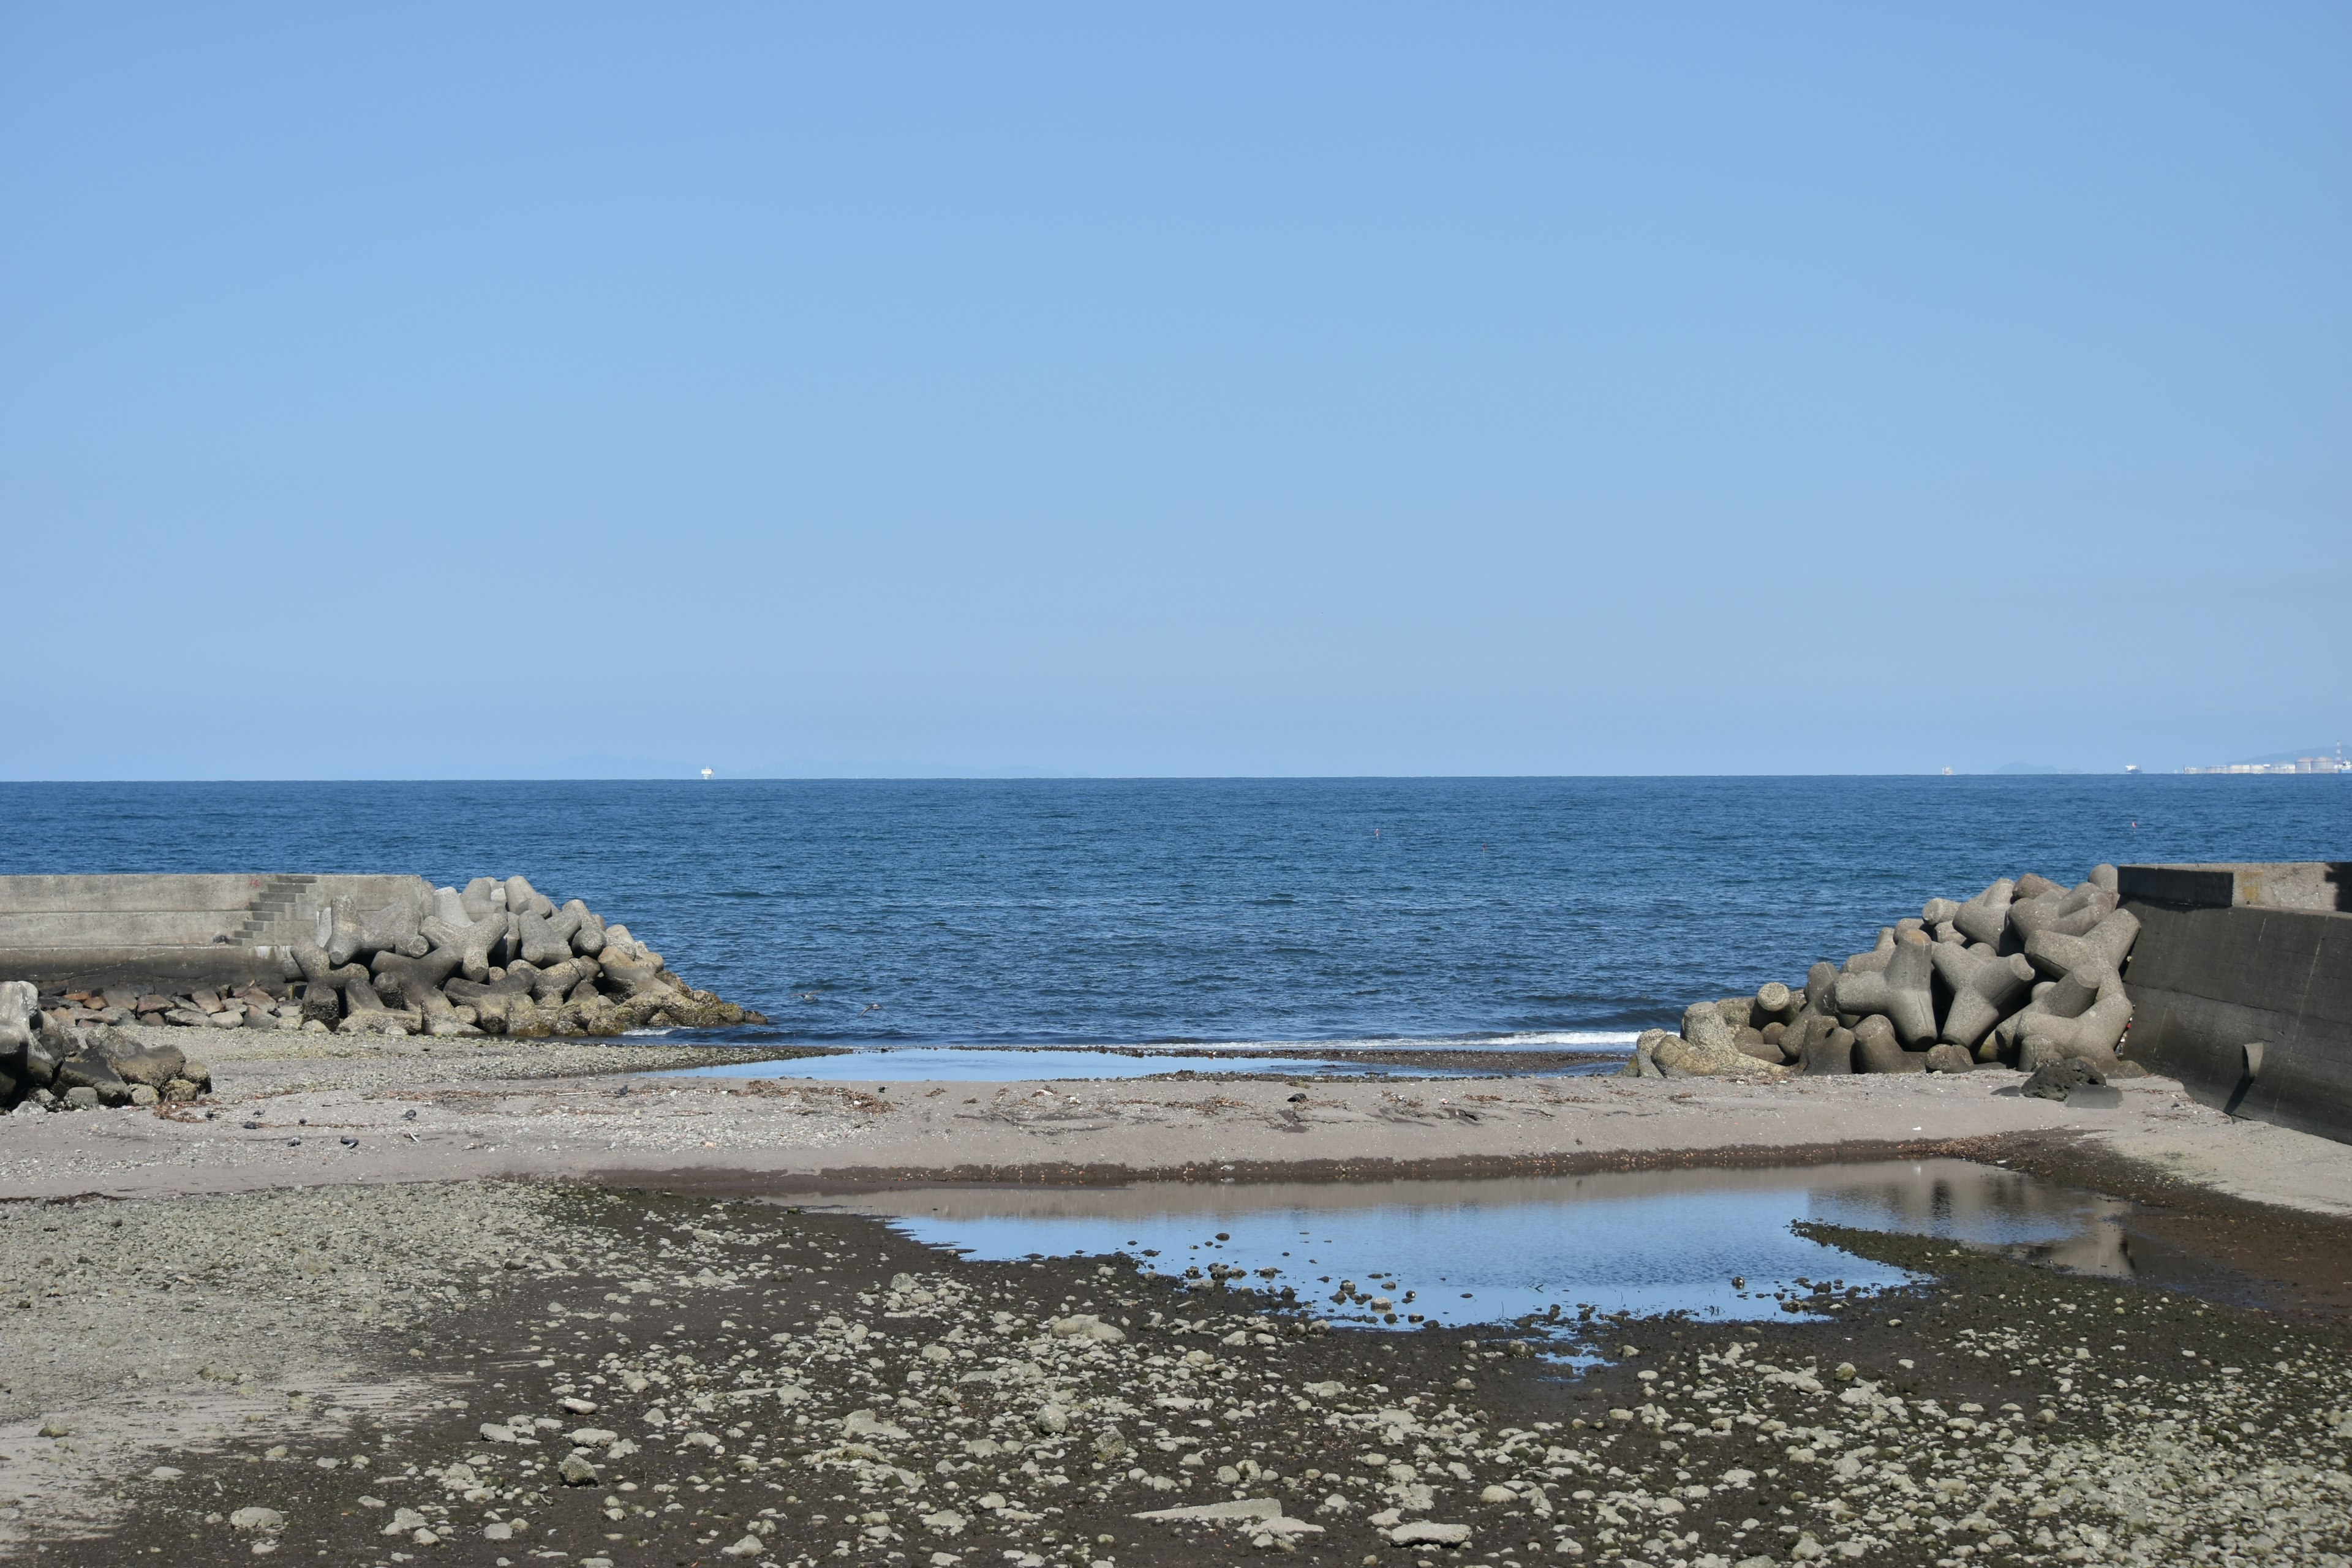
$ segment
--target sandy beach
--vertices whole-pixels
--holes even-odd
[[[736,1058],[671,1043],[363,1042],[254,1034],[214,1046],[215,1097],[194,1105],[0,1118],[0,1300],[49,1347],[0,1388],[0,1529],[12,1553],[71,1563],[244,1562],[279,1551],[339,1563],[1175,1563],[1301,1552],[1316,1562],[1952,1562],[1956,1540],[1994,1561],[2144,1561],[2149,1546],[2263,1534],[2318,1563],[2345,1549],[2341,1392],[2296,1416],[2271,1409],[2242,1368],[2289,1359],[2326,1390],[2350,1387],[2352,1150],[2198,1107],[2164,1079],[2133,1079],[2101,1110],[2006,1095],[2013,1072],[1760,1082],[1553,1078],[1327,1082],[1261,1078],[929,1083],[665,1074]],[[1614,1324],[1609,1362],[1564,1382],[1505,1323],[1479,1332],[1374,1334],[1323,1322],[1306,1301],[1076,1258],[986,1264],[918,1247],[869,1217],[816,1211],[830,1196],[926,1184],[1271,1184],[1806,1163],[1957,1153],[2139,1201],[2141,1243],[2193,1260],[2203,1295],[2082,1279],[1893,1236],[1848,1238],[1853,1251],[1897,1257],[1923,1284],[1888,1298],[1838,1297],[1803,1318],[1702,1332],[1672,1319]],[[2092,1521],[2197,1474],[2274,1472],[2292,1465],[2303,1512],[2213,1500],[2128,1532]],[[1958,1447],[2018,1473],[1977,1492],[1920,1484]],[[2231,1417],[2147,1439],[2159,1393]],[[2062,1331],[2089,1310],[2129,1320],[2094,1352]],[[2053,1373],[2079,1351],[2116,1359],[2115,1389]],[[1996,1342],[2021,1379],[1983,1381]]]
[[[2220,1193],[2314,1213],[2352,1216],[2352,1148],[2202,1108],[2158,1077],[2119,1081],[2121,1106],[2089,1110],[2011,1094],[2023,1075],[1990,1068],[1971,1074],[1803,1079],[1780,1083],[1592,1078],[1327,1082],[1265,1077],[941,1083],[659,1076],[667,1070],[742,1061],[743,1054],[656,1043],[385,1042],[233,1033],[206,1043],[218,1093],[201,1107],[9,1118],[0,1123],[0,1182],[19,1197],[128,1196],[428,1180],[601,1179],[701,1173],[708,1178],[822,1186],[942,1174],[968,1180],[1244,1178],[1287,1168],[1360,1176],[1437,1170],[1610,1168],[1629,1162],[1826,1158],[1836,1149],[1924,1152],[2003,1135],[2072,1134]]]

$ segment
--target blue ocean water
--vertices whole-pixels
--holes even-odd
[[[1997,876],[2032,870],[2071,883],[2097,861],[2352,858],[2352,780],[2331,777],[2082,776],[1416,780],[0,784],[0,872],[290,870],[416,871],[440,883],[515,873],[625,922],[691,981],[765,1010],[792,1039],[882,1044],[1244,1042],[1587,1037],[1672,1023],[1687,1001],[1801,978],[1811,959],[1844,956],[1932,895],[1966,896]]]

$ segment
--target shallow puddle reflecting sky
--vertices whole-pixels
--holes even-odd
[[[1909,1275],[1792,1234],[1795,1220],[1922,1233],[2088,1272],[2126,1276],[2132,1269],[2115,1200],[1965,1161],[1941,1160],[1748,1171],[1677,1171],[1496,1180],[1231,1185],[1140,1184],[1118,1189],[923,1189],[818,1204],[884,1216],[909,1237],[984,1259],[1124,1253],[1165,1274],[1240,1268],[1257,1288],[1290,1287],[1334,1320],[1415,1327],[1414,1314],[1447,1326],[1488,1323],[1557,1308],[1571,1322],[1580,1308],[1645,1314],[1678,1310],[1721,1321],[1768,1317],[1782,1310],[1775,1295],[1826,1281],[1841,1290],[1899,1286]],[[1348,1300],[1334,1300],[1348,1280],[1357,1287]]]

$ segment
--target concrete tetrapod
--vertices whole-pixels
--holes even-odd
[[[572,938],[579,925],[578,915],[557,911],[543,915],[529,911],[516,918],[517,943],[523,960],[535,965],[543,966],[562,963],[572,956]]]
[[[673,989],[660,978],[664,965],[660,955],[635,942],[611,941],[611,931],[624,928],[608,928],[606,946],[599,958],[604,978],[622,988],[632,997],[652,991]]]
[[[1958,906],[1951,919],[1956,927],[1972,942],[1999,946],[2007,930],[2009,914],[2013,900],[2016,883],[2005,878],[1997,880],[1975,896]]]
[[[296,944],[293,955],[305,978],[304,1013],[341,1033],[384,1032],[395,1028],[413,1034],[423,1027],[423,1015],[385,1008],[375,990],[371,971],[360,963],[331,963],[329,953],[311,943]],[[332,997],[340,992],[342,1006],[331,1012]]]
[[[561,962],[538,970],[532,979],[531,993],[540,1005],[551,1005],[562,1003],[577,987],[593,981],[600,974],[600,965],[596,960],[567,956]]]
[[[475,1010],[477,1026],[486,1033],[509,1034],[528,1030],[537,1023],[531,994],[540,976],[536,968],[519,961],[499,980],[485,985],[452,980],[446,989],[451,1000]]]
[[[1655,1063],[1654,1054],[1656,1046],[1663,1041],[1675,1037],[1668,1031],[1654,1029],[1643,1031],[1637,1038],[1632,1056],[1617,1076],[1628,1078],[1662,1078],[1666,1075]]]
[[[460,901],[469,921],[478,921],[503,909],[502,882],[497,878],[478,877],[470,880],[460,894]]]
[[[1835,1011],[1832,997],[1833,987],[1839,972],[1836,965],[1827,961],[1820,961],[1811,965],[1808,972],[1804,991],[1804,1007],[1812,1014],[1833,1015]]]
[[[421,959],[381,952],[373,962],[376,992],[423,1016],[425,1033],[437,1037],[478,1033],[457,1016],[441,989],[459,963],[461,953],[445,945]]]
[[[2116,909],[2082,936],[2044,930],[2033,935],[2025,943],[2025,956],[2043,973],[2059,980],[2079,969],[2119,973],[2140,931],[2140,921],[2129,910]]]
[[[2021,901],[2012,906],[2010,918],[2011,929],[2020,943],[2030,942],[2032,936],[2044,931],[2077,936],[2090,930],[2117,905],[2116,897],[2087,881],[2064,893]]]
[[[326,952],[313,943],[299,943],[292,949],[297,964],[309,986],[314,989],[323,987],[338,989],[352,981],[368,979],[370,973],[364,965],[331,963]]]
[[[453,950],[460,954],[458,972],[476,983],[487,982],[489,969],[503,955],[499,948],[509,931],[509,918],[503,910],[495,910],[479,921],[461,925],[431,917],[421,923],[421,933],[436,947]]]
[[[467,910],[462,895],[454,888],[441,887],[434,889],[431,896],[432,903],[430,917],[451,926],[460,928],[471,923],[475,917]]]
[[[1849,969],[1840,976],[1834,990],[1834,1003],[1841,1015],[1884,1014],[1890,1019],[1899,1039],[1906,1046],[1925,1045],[1937,1039],[1937,1027],[1933,1003],[1934,944],[1916,931],[1895,944],[1884,968],[1875,972]]]
[[[588,908],[583,900],[575,899],[566,903],[559,912],[563,915],[577,915],[578,922],[572,936],[572,948],[574,952],[584,957],[596,957],[604,946],[605,921]]]
[[[424,1014],[403,1007],[387,1006],[372,976],[345,983],[341,988],[344,1003],[344,1016],[335,1026],[337,1033],[422,1033],[425,1026]]]
[[[1874,947],[1867,952],[1851,955],[1840,970],[1841,975],[1881,972],[1893,959],[1896,945],[1895,927],[1881,927]]]
[[[2037,1012],[2031,1007],[2018,1016],[2018,1068],[2026,1071],[2053,1059],[2076,1058],[2111,1066],[2116,1060],[2117,1047],[2131,1021],[2133,1007],[2120,978],[2111,971],[2103,976],[2095,999],[2078,1016],[2067,1017],[2054,1012]],[[2054,988],[2049,1000],[2058,999]]]
[[[2085,967],[2057,982],[2042,981],[2033,985],[2032,998],[2025,1008],[2007,1018],[1994,1030],[1993,1040],[2000,1055],[2014,1058],[2021,1029],[2035,1017],[2071,1019],[2081,1016],[2096,1001],[2104,972]]]
[[[1808,1013],[1791,1025],[1778,1044],[1802,1074],[1810,1075],[1852,1073],[1853,1032],[1839,1028],[1833,1017]]]
[[[1898,1073],[1925,1071],[1927,1053],[1904,1050],[1891,1020],[1882,1014],[1864,1016],[1854,1029],[1853,1062],[1855,1072]]]
[[[538,892],[525,878],[519,875],[508,878],[504,885],[506,908],[510,916],[532,913],[545,915],[555,913],[553,903]]]
[[[421,958],[429,949],[419,927],[419,911],[412,905],[400,900],[365,911],[356,910],[351,898],[337,898],[331,906],[331,935],[325,952],[331,963],[338,966],[386,951]]]
[[[2036,973],[2031,962],[2021,953],[1997,958],[1966,948],[1938,942],[1930,951],[1935,970],[1953,994],[1940,1033],[1940,1040],[1972,1051],[2006,1016],[2020,1009],[2026,1002]]]
[[[1692,1076],[1743,1076],[1759,1072],[1777,1073],[1788,1070],[1748,1055],[1739,1048],[1737,1030],[1725,1019],[1715,1003],[1697,1003],[1685,1009],[1683,1035],[1658,1041],[1652,1047],[1652,1058],[1663,1070],[1670,1068]]]

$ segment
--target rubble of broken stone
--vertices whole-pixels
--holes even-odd
[[[110,1026],[82,1028],[66,1022],[58,1013],[39,1010],[37,987],[25,981],[0,982],[0,1106],[47,1109],[78,1109],[193,1101],[210,1091],[210,1075],[205,1065],[170,1044],[149,1044]]]
[[[1642,1034],[1622,1076],[1678,1078],[1964,1071],[1994,1063],[2030,1072],[2061,1063],[2078,1063],[2097,1080],[2135,1070],[2119,1054],[2133,1012],[2122,980],[2140,924],[2118,905],[2116,868],[2103,864],[2072,888],[2036,875],[2000,879],[1969,900],[1929,899],[1919,915],[1881,929],[1874,947],[1839,963],[1817,962],[1799,986],[1769,982],[1751,995],[1696,1003],[1685,1010],[1679,1034],[1654,1029]]]
[[[0,984],[0,1106],[116,1105],[197,1097],[210,1086],[205,1069],[177,1048],[124,1032],[123,1025],[445,1037],[611,1037],[643,1028],[717,1027],[766,1021],[762,1015],[687,984],[655,951],[575,899],[560,907],[517,875],[433,889],[425,905],[397,900],[370,910],[339,899],[330,911],[328,942],[293,946],[284,983],[166,994],[139,989],[67,989],[46,994],[26,981]]]

